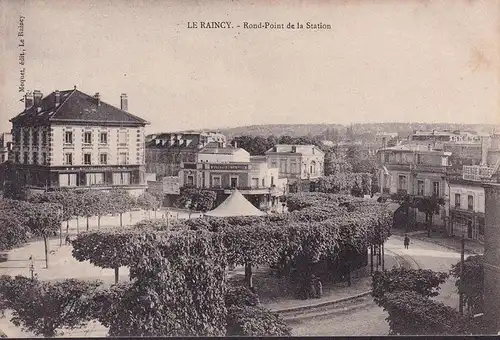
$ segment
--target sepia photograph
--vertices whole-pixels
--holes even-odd
[[[0,338],[70,337],[142,337],[457,336],[500,335],[500,0],[252,0],[71,0],[0,0]]]

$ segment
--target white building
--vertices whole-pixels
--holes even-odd
[[[279,178],[286,178],[290,181],[316,179],[324,175],[324,152],[314,145],[291,145],[279,144],[266,152],[267,161],[269,168],[279,168]]]
[[[13,141],[12,151],[13,157],[13,165],[9,172],[9,180],[32,191],[38,191],[63,187],[108,189],[114,187],[120,187],[135,195],[145,191],[145,143],[144,128],[148,122],[128,112],[128,100],[125,94],[121,95],[121,108],[117,108],[102,101],[98,93],[91,97],[75,88],[74,90],[55,91],[44,98],[40,91],[33,91],[33,97],[25,96],[25,110],[11,120]]]

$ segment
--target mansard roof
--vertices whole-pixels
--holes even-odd
[[[96,98],[80,91],[76,89],[71,90],[59,91],[60,99],[60,104],[56,107],[55,91],[41,99],[40,110],[34,106],[28,108],[10,120],[10,122],[25,125],[69,124],[107,125],[116,126],[144,126],[150,123],[143,119],[100,100],[99,104]]]

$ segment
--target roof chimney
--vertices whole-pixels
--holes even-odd
[[[122,93],[120,97],[121,101],[121,110],[126,111],[128,111],[128,101],[127,94],[123,93]]]
[[[60,104],[60,94],[59,90],[56,90],[55,93],[55,105],[57,108]]]
[[[100,106],[101,104],[100,95],[97,91],[97,93],[95,93],[94,97],[97,101],[97,105]]]
[[[33,93],[33,106],[37,108],[41,107],[41,103],[43,95],[40,90],[34,90]]]
[[[29,108],[33,106],[33,94],[31,92],[27,92],[25,95],[25,109],[27,110]]]

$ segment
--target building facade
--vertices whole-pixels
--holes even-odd
[[[445,206],[441,207],[439,214],[439,218],[434,218],[433,223],[439,226],[444,226],[447,219],[447,207],[446,203],[449,198],[448,193],[447,170],[449,167],[448,159],[452,153],[439,150],[435,150],[427,146],[419,145],[400,145],[393,147],[386,148],[378,150],[378,160],[380,165],[379,174],[379,180],[381,191],[387,194],[394,194],[396,193],[407,194],[413,197],[426,197],[435,196],[444,200]],[[425,223],[425,214],[415,210],[415,217],[417,222],[421,223]]]
[[[8,172],[9,180],[35,192],[60,188],[86,188],[109,189],[115,187],[123,188],[135,195],[141,194],[146,188],[145,177],[145,141],[144,126],[150,123],[128,112],[128,99],[125,93],[121,95],[121,109],[117,108],[102,101],[98,92],[92,97],[80,91],[76,89],[65,91],[55,91],[45,97],[38,91],[33,91],[33,97],[28,95],[25,99],[25,110],[11,120],[13,141],[12,152],[12,163]]]
[[[7,161],[11,152],[12,148],[12,134],[10,133],[1,133],[0,136],[0,163],[3,163]]]
[[[459,236],[464,235],[466,238],[484,241],[485,211],[485,193],[481,182],[477,182],[463,179],[450,179],[449,188],[449,216],[450,220],[448,233],[452,236]]]
[[[494,334],[500,331],[500,184],[485,184],[485,217],[484,254],[484,297],[488,297],[484,299],[484,323],[488,328],[488,332]]]
[[[286,193],[288,180],[279,178],[278,168],[270,168],[265,157],[259,156],[251,157],[248,152],[240,148],[228,147],[217,147],[210,145],[199,152],[197,162],[182,164],[179,174],[179,187],[193,187],[214,190],[217,194],[217,204],[225,200],[234,189],[238,189],[244,196],[258,208],[264,210],[274,210],[278,208],[278,198]]]
[[[266,152],[267,163],[269,168],[279,168],[279,178],[287,178],[289,182],[295,182],[299,180],[310,180],[317,179],[324,175],[324,152],[314,145],[287,145],[281,144],[274,147]]]
[[[164,133],[147,136],[146,153],[146,168],[147,172],[156,173],[159,180],[166,176],[177,176],[181,168],[181,163],[188,162],[196,162],[197,158],[198,152],[212,142],[223,147],[226,145],[226,137],[222,134],[218,132],[206,131],[185,131],[183,132]]]

